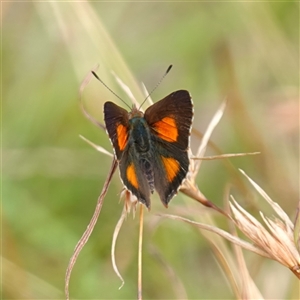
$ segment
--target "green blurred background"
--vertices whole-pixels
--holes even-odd
[[[79,108],[78,94],[81,81],[95,65],[99,63],[98,75],[118,94],[130,104],[129,99],[117,83],[111,71],[130,87],[139,102],[143,100],[142,81],[149,91],[155,86],[170,63],[173,69],[152,96],[155,102],[176,89],[188,89],[192,95],[195,107],[194,129],[203,132],[225,96],[228,102],[224,116],[211,139],[223,153],[260,151],[261,155],[231,159],[231,168],[220,160],[203,162],[197,180],[200,190],[214,203],[222,207],[227,187],[238,202],[250,212],[256,215],[258,209],[269,215],[274,214],[235,170],[242,168],[294,219],[299,193],[299,3],[233,2],[198,3],[192,2],[2,2],[2,196],[2,269],[3,273],[2,294],[3,299],[63,299],[65,271],[74,248],[92,216],[96,202],[110,167],[111,159],[96,151],[79,138],[79,134],[111,151],[111,146],[106,134],[86,119]],[[228,225],[225,219],[182,195],[175,197],[166,211],[155,194],[150,212],[146,212],[143,263],[143,294],[145,299],[179,299],[185,296],[191,299],[236,299],[227,279],[214,256],[210,245],[199,231],[186,224],[157,217],[156,213],[173,213],[196,219],[205,214],[211,216],[217,225],[227,230]],[[118,266],[125,280],[124,288],[118,290],[120,283],[111,266],[110,250],[113,231],[123,207],[119,200],[119,193],[122,187],[117,173],[113,179],[95,230],[80,256],[71,276],[70,289],[72,298],[117,299],[135,299],[137,287],[137,252],[138,218],[128,217],[121,230],[117,245],[116,256]],[[272,261],[264,259],[245,251],[246,261],[250,273],[265,299],[293,299],[297,297],[298,283],[290,271]],[[103,103],[108,100],[118,103],[117,99],[97,81],[93,79],[83,92],[83,100],[90,114],[99,121],[103,120],[102,111]],[[192,135],[192,147],[194,151],[201,141],[197,135]],[[168,267],[172,268],[185,290],[170,274]],[[207,155],[218,154],[209,147]]]

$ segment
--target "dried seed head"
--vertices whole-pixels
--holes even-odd
[[[278,204],[272,201],[270,197],[264,192],[258,184],[257,184],[242,171],[241,171],[260,194],[270,205],[278,216],[272,218],[266,217],[261,211],[260,213],[263,223],[260,222],[251,215],[236,202],[232,196],[232,201],[230,204],[235,223],[240,230],[253,242],[255,246],[266,252],[270,258],[277,261],[290,269],[300,278],[300,254],[295,242],[294,231],[295,226],[289,218],[288,216]]]

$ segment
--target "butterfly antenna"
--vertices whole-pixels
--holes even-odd
[[[162,77],[156,85],[144,100],[140,106],[139,108],[139,110],[142,106],[150,96],[153,93],[163,80],[167,74],[168,74],[172,67],[172,65],[170,65]]]
[[[131,107],[120,97],[111,89],[102,81],[94,71],[91,71],[93,75],[94,75],[96,79],[100,81],[106,88],[120,100],[127,106],[131,109]]]

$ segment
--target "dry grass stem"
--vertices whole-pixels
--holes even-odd
[[[111,255],[112,265],[115,272],[118,277],[120,278],[121,282],[122,282],[120,287],[118,288],[120,289],[122,288],[125,282],[118,269],[116,264],[115,255],[115,249],[117,238],[118,236],[123,223],[127,215],[127,211],[125,206],[124,205],[123,210],[121,216],[116,225],[113,235],[112,243],[111,248]]]
[[[145,98],[148,97],[147,100],[149,103],[149,105],[152,105],[154,103],[150,95],[149,94],[149,93],[146,87],[143,82],[141,82],[142,88],[144,95]]]
[[[140,204],[140,221],[139,234],[138,253],[138,285],[137,298],[138,300],[142,300],[142,255],[143,229],[143,210],[143,206],[144,205]]]
[[[116,169],[117,165],[117,164],[116,160],[113,160],[112,165],[107,177],[100,195],[99,195],[94,213],[85,231],[76,246],[74,250],[74,252],[69,262],[66,273],[65,280],[65,291],[66,299],[68,300],[69,298],[69,283],[72,270],[74,265],[75,265],[77,258],[85,244],[86,244],[95,226],[102,208],[103,202],[113,175]]]
[[[124,198],[124,205],[123,210],[121,216],[116,225],[113,235],[111,250],[111,256],[113,268],[116,274],[120,279],[122,282],[121,286],[118,288],[120,289],[122,288],[125,282],[118,269],[115,258],[115,249],[117,238],[124,221],[129,213],[130,213],[132,209],[133,215],[134,217],[135,215],[136,207],[138,202],[137,197],[133,196],[131,192],[125,189],[121,192],[121,199]]]
[[[80,135],[79,135],[81,139],[82,139],[87,143],[97,150],[98,151],[102,153],[111,157],[113,157],[113,154],[108,151],[102,147],[98,145],[95,144],[89,140],[84,137]]]
[[[257,155],[261,153],[259,152],[250,152],[248,153],[239,153],[225,154],[213,156],[199,157],[191,157],[191,159],[196,160],[213,160],[226,158],[237,157],[253,155]]]
[[[204,134],[195,156],[198,157],[203,157],[205,153],[209,140],[216,126],[217,126],[221,119],[223,115],[224,111],[226,107],[226,101],[223,101],[213,117],[206,130]],[[192,179],[194,180],[198,173],[201,165],[201,161],[198,161],[194,163],[192,170]]]
[[[184,218],[176,215],[162,214],[157,214],[160,216],[165,217],[171,219],[182,221],[190,224],[202,229],[215,233],[224,238],[244,248],[255,253],[265,257],[269,257],[267,252],[264,251],[254,246],[250,243],[239,238],[234,236],[227,232],[214,226],[201,223]]]
[[[230,216],[222,209],[217,206],[212,202],[207,199],[200,190],[195,182],[196,177],[199,171],[201,164],[201,160],[192,159],[195,157],[203,157],[205,153],[209,140],[215,128],[221,119],[223,115],[226,105],[226,100],[220,106],[210,122],[206,131],[198,148],[197,152],[195,156],[192,153],[190,149],[189,151],[190,161],[190,165],[188,174],[187,174],[186,178],[180,188],[180,191],[191,198],[199,202],[203,205],[207,207],[211,208],[217,211],[230,219]]]
[[[115,78],[117,82],[123,90],[127,95],[133,104],[135,104],[136,107],[140,106],[139,105],[138,101],[136,99],[130,89],[112,70],[111,72],[112,74]]]

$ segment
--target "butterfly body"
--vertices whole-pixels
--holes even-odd
[[[169,202],[177,192],[188,171],[189,163],[188,151],[189,145],[189,138],[193,115],[193,107],[191,97],[187,91],[181,90],[173,93],[149,107],[144,114],[135,107],[129,112],[122,108],[111,102],[106,102],[104,106],[104,118],[107,131],[113,146],[116,158],[119,164],[120,176],[126,188],[136,196],[138,200],[150,208],[150,196],[156,189],[163,204],[167,206]]]

